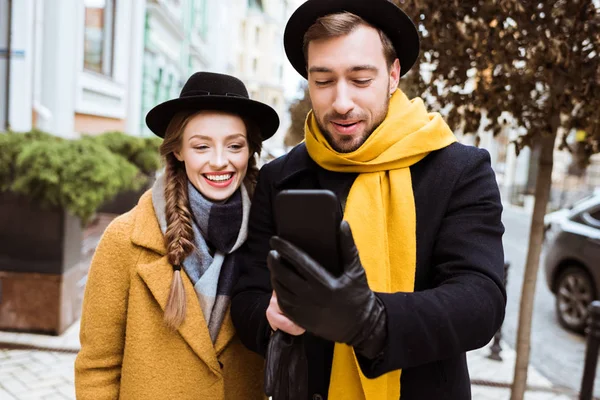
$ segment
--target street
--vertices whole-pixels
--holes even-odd
[[[532,330],[530,363],[555,384],[560,385],[579,391],[584,363],[586,342],[585,337],[568,332],[559,325],[555,313],[554,297],[546,285],[542,254],[536,289]],[[503,337],[512,347],[516,349],[516,340],[520,299],[524,268],[527,252],[530,223],[530,215],[518,208],[506,207],[503,214],[503,220],[506,230],[504,237],[504,243],[506,260],[511,264],[508,273],[506,317],[502,329]],[[594,390],[595,396],[600,396],[600,380],[597,375]]]

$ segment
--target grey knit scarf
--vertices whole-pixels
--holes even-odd
[[[236,251],[246,241],[250,201],[248,194],[243,184],[229,199],[222,203],[216,203],[206,199],[188,180],[188,193],[190,210],[192,214],[195,250],[183,261],[183,269],[193,284],[201,306],[213,343],[215,342],[230,303],[232,290],[237,276],[236,259]],[[163,234],[166,232],[165,201],[165,180],[164,175],[157,179],[152,189],[152,199],[155,212]]]

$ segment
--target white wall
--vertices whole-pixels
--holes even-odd
[[[71,137],[75,135],[74,128],[74,113],[77,69],[76,68],[78,35],[82,34],[74,21],[78,21],[80,5],[80,0],[55,0],[51,7],[45,2],[43,9],[43,27],[44,31],[43,44],[35,43],[42,46],[42,59],[35,62],[40,64],[41,72],[41,104],[49,111],[48,118],[39,118],[38,125],[42,129],[61,136]]]
[[[32,84],[33,62],[34,55],[33,48],[33,28],[34,24],[33,13],[33,0],[21,0],[13,3],[12,38],[12,50],[10,78],[10,114],[9,121],[12,129],[16,131],[26,131],[31,129],[32,116],[31,111],[27,112],[23,112],[23,110],[32,110]]]
[[[241,45],[241,36],[240,27],[243,17],[242,13],[243,9],[237,0],[210,0],[207,4],[207,13],[209,14],[206,47],[210,62],[209,69],[214,72],[230,74],[239,76],[237,53]]]
[[[146,0],[133,0],[132,4],[130,23],[130,39],[129,64],[128,66],[129,72],[127,80],[129,85],[127,93],[126,130],[129,134],[140,135],[142,131],[141,119],[142,83],[144,48],[144,30],[146,7]]]
[[[2,56],[0,56],[0,131],[5,130],[6,120],[5,112],[6,100],[6,76],[7,72],[5,54],[7,47],[7,37],[5,28],[8,23],[8,0],[0,0],[0,49]]]
[[[34,50],[33,44],[34,36],[34,0],[23,0],[16,2],[12,2],[11,50],[10,65],[9,121],[11,129],[18,131],[26,131],[31,129],[32,113],[32,97]],[[0,62],[0,130],[4,130],[6,119],[5,112],[6,92],[7,56],[8,39],[7,35],[8,19],[8,0],[0,0],[0,47],[2,54]]]

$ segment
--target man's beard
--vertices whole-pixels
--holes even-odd
[[[385,119],[389,105],[389,97],[385,96],[385,102],[379,114],[375,115],[375,119],[371,125],[366,127],[360,136],[346,136],[338,137],[336,141],[334,134],[325,129],[320,119],[315,115],[317,124],[320,130],[328,142],[334,150],[340,153],[350,153],[356,151],[361,147],[374,131]],[[336,119],[342,120],[351,119],[357,119],[364,120],[358,115],[354,115],[350,113],[343,115],[333,112],[324,117],[324,121],[330,121]]]

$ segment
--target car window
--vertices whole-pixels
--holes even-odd
[[[599,206],[583,213],[582,218],[587,225],[597,228],[600,228],[600,206]]]

